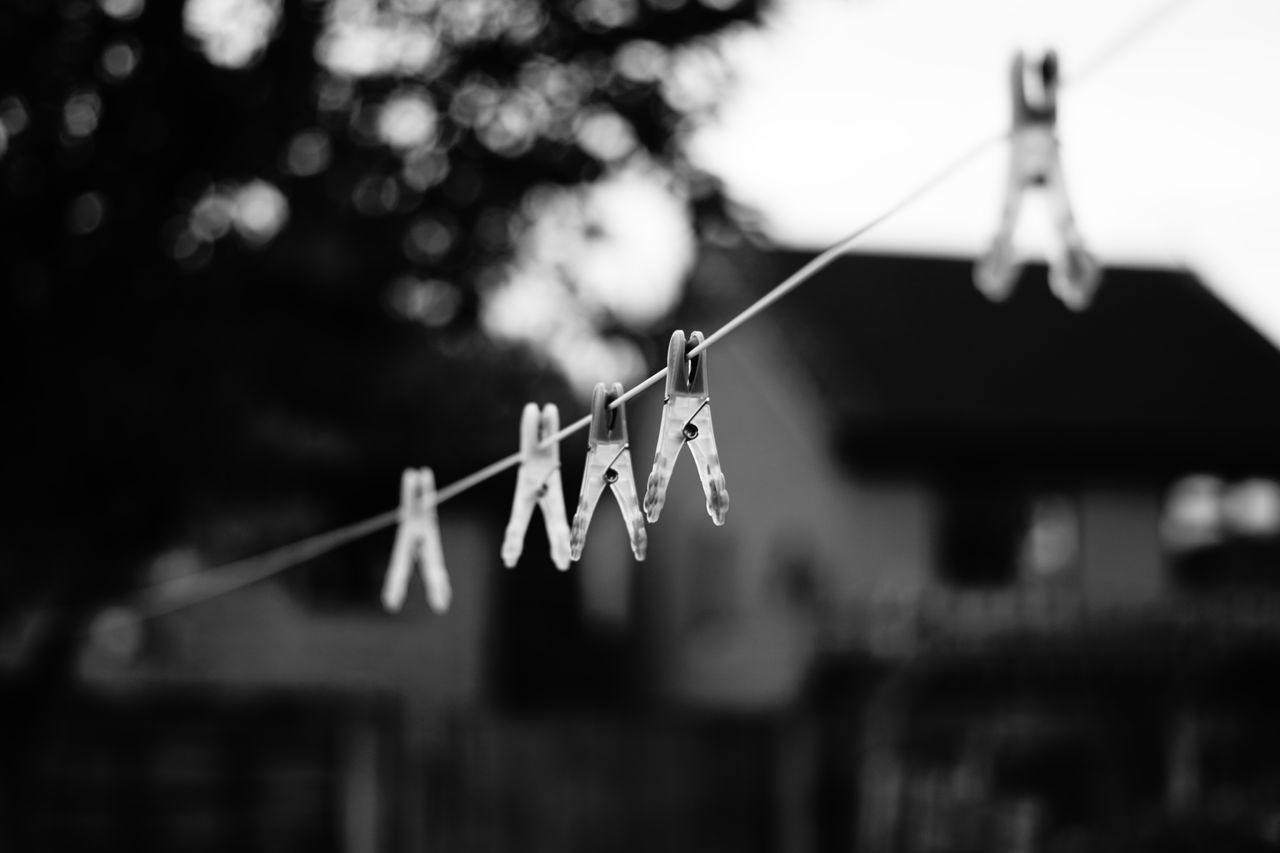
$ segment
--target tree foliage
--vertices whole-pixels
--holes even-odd
[[[392,502],[398,467],[428,461],[445,482],[509,450],[515,413],[526,398],[566,399],[562,381],[544,362],[486,338],[476,325],[484,288],[503,275],[551,188],[582,185],[636,161],[655,164],[679,191],[699,227],[727,220],[716,182],[686,162],[680,143],[691,122],[715,103],[714,46],[710,36],[759,18],[758,0],[153,0],[15,0],[0,7],[0,223],[8,426],[3,468],[8,505],[0,549],[7,603],[45,596],[93,601],[135,585],[142,562],[176,542],[194,543],[213,562],[337,523]]]

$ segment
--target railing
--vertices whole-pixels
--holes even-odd
[[[1213,636],[1254,636],[1280,639],[1280,590],[1204,590],[1172,589],[1148,596],[1089,594],[1079,589],[1023,586],[980,590],[933,587],[912,591],[873,591],[826,615],[820,620],[821,645],[830,650],[860,650],[888,658],[919,652],[924,646],[949,641],[983,641],[1009,638],[1085,636],[1119,631],[1136,636],[1162,634],[1166,632],[1200,632]]]

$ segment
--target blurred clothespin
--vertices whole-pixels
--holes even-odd
[[[990,248],[975,266],[974,279],[978,288],[990,299],[1001,300],[1009,295],[1022,268],[1013,248],[1013,238],[1023,196],[1028,189],[1039,187],[1052,215],[1056,242],[1048,257],[1050,289],[1069,307],[1080,311],[1088,305],[1101,278],[1097,262],[1086,250],[1074,219],[1065,186],[1056,131],[1058,80],[1057,54],[1050,50],[1039,61],[1028,61],[1020,51],[1015,55],[1012,66],[1013,124],[1010,146],[1010,168],[999,228]]]
[[[541,442],[559,430],[559,415],[557,406],[549,403],[540,411],[536,403],[527,403],[522,413],[520,432],[521,461],[512,508],[501,551],[503,562],[509,568],[514,567],[521,556],[525,534],[536,503],[541,509],[547,532],[552,560],[558,569],[567,570],[570,562],[569,530],[561,485],[559,443],[553,442],[543,448]]]
[[[404,602],[413,564],[417,563],[423,579],[427,600],[433,611],[443,612],[448,609],[451,598],[451,586],[444,562],[436,505],[436,488],[432,468],[408,469],[403,472],[399,523],[382,594],[383,605],[391,612],[400,610]]]
[[[623,394],[622,384],[615,382],[607,389],[605,383],[596,383],[592,397],[588,450],[579,503],[573,520],[570,543],[572,560],[580,560],[588,526],[604,487],[610,486],[619,505],[630,536],[631,547],[637,560],[644,560],[647,546],[647,536],[639,504],[629,450],[625,403],[611,409],[610,405]]]
[[[649,522],[657,522],[664,503],[670,476],[682,447],[687,445],[695,461],[706,499],[707,512],[717,526],[725,523],[729,502],[724,476],[721,470],[712,423],[708,387],[706,352],[701,352],[689,359],[688,352],[702,343],[703,337],[700,331],[692,332],[687,341],[682,330],[676,330],[670,339],[667,364],[666,395],[653,468],[649,476],[644,501],[644,508]]]

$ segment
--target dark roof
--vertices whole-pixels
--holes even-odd
[[[1070,311],[1049,293],[1044,266],[1029,265],[1009,301],[989,303],[971,284],[971,261],[852,255],[843,257],[775,306],[771,314],[814,378],[835,424],[841,454],[854,464],[943,468],[1088,469],[1094,472],[1173,474],[1193,470],[1253,472],[1280,471],[1280,351],[1187,273],[1138,269],[1108,269],[1092,307],[1081,313]],[[808,254],[777,252],[735,256],[730,263],[755,296],[810,260]]]

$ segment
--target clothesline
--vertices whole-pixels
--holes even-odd
[[[156,617],[189,607],[258,583],[355,540],[396,524],[401,514],[398,508],[249,557],[156,584],[139,591],[133,611],[138,618]],[[881,212],[826,249],[689,350],[685,356],[691,359],[720,341],[816,275],[870,232],[940,186],[996,145],[1010,137],[1012,127],[981,138]],[[1060,89],[1076,85],[1116,59],[1163,22],[1189,0],[1168,0],[1149,11],[1115,36],[1073,74],[1061,82]],[[518,451],[492,463],[436,491],[435,505],[443,503],[520,464],[523,456]],[[609,407],[614,410],[665,379],[668,371],[665,367],[621,394]],[[541,446],[557,443],[589,426],[592,417],[587,414],[544,439]]]

